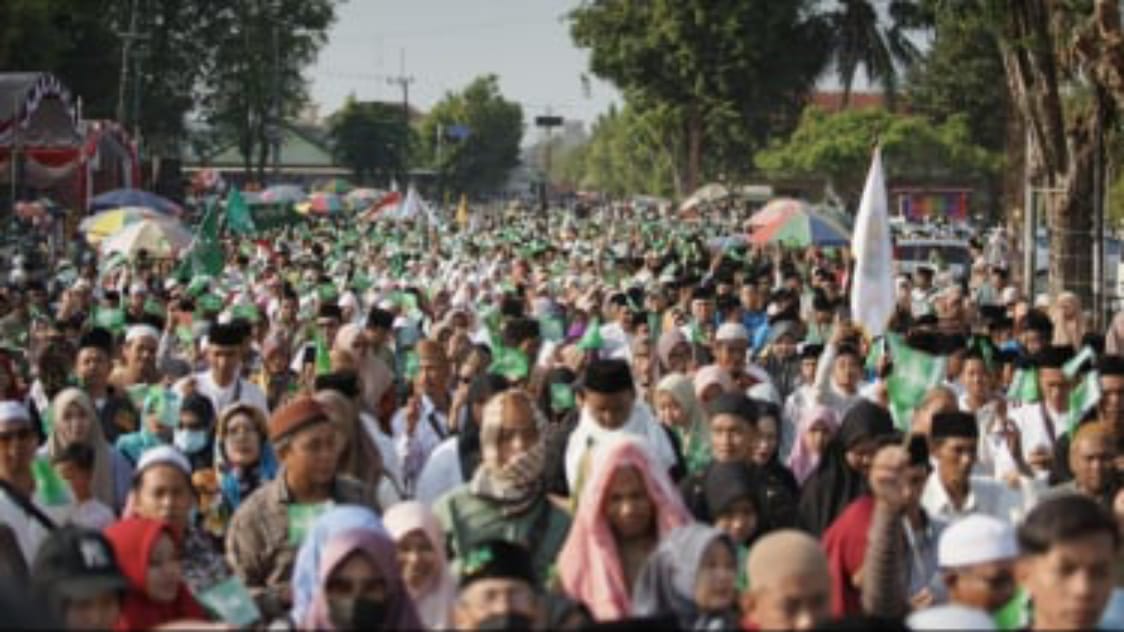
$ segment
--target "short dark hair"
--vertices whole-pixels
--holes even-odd
[[[82,471],[89,472],[93,470],[95,459],[95,454],[94,450],[90,445],[80,442],[75,442],[68,445],[52,458],[53,464],[59,464],[68,463],[73,465]]]
[[[516,317],[507,321],[503,328],[502,336],[505,347],[517,347],[527,341],[540,338],[540,326],[537,320],[523,317]]]
[[[1104,533],[1111,537],[1114,549],[1119,547],[1120,536],[1113,516],[1095,500],[1078,495],[1067,495],[1043,500],[1028,515],[1018,530],[1018,539],[1020,548],[1024,554],[1038,555],[1043,554],[1059,543]]]

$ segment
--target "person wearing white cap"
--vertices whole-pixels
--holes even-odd
[[[943,530],[938,547],[938,563],[943,573],[943,581],[947,587],[950,603],[980,610],[992,615],[1009,602],[1015,592],[1015,563],[1019,554],[1015,528],[1002,520],[982,514],[975,514],[959,520]]]
[[[144,322],[145,312],[145,304],[149,294],[149,290],[147,286],[144,282],[138,280],[133,282],[129,289],[128,300],[125,310],[125,315],[126,323],[131,324],[135,324]]]
[[[150,385],[159,381],[160,377],[157,367],[157,355],[160,337],[160,332],[150,325],[139,324],[129,327],[126,333],[123,352],[124,364],[115,370],[110,380],[115,387],[122,391],[138,385]]]
[[[28,409],[21,403],[9,400],[0,401],[0,525],[6,526],[14,537],[26,566],[30,566],[40,546],[54,528],[65,520],[72,508],[71,504],[63,500],[45,498],[42,489],[38,489],[32,470],[32,464],[36,454],[36,436]]]

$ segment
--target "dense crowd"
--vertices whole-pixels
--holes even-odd
[[[549,215],[499,211],[460,227],[407,222],[320,221],[252,237],[225,237],[223,271],[208,276],[180,262],[100,256],[78,248],[34,270],[18,259],[0,297],[0,593],[7,625],[74,628],[515,629],[650,626],[672,629],[809,629],[830,625],[862,629],[1083,629],[1124,625],[1124,566],[1119,558],[1124,496],[1118,493],[1124,457],[1124,318],[1098,332],[1074,294],[1026,297],[1013,285],[1008,262],[972,242],[973,263],[962,279],[937,263],[894,278],[897,305],[886,336],[870,337],[871,323],[850,322],[848,249],[762,245],[746,241],[741,212],[715,209],[693,223],[659,214],[598,208]]]

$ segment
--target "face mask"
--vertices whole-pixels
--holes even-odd
[[[529,617],[521,613],[510,612],[491,616],[479,622],[475,629],[482,630],[528,630],[534,628],[534,621]]]
[[[178,429],[174,431],[173,440],[173,445],[186,454],[194,454],[199,452],[205,448],[207,440],[207,436],[205,432],[201,430],[194,430]]]
[[[329,600],[329,616],[334,626],[339,629],[369,629],[381,627],[385,621],[387,610],[385,603],[364,598],[351,599]]]

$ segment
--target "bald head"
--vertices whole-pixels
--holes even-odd
[[[743,611],[747,613],[751,622],[760,629],[788,629],[803,630],[812,629],[829,618],[831,602],[828,563],[818,541],[805,533],[794,530],[780,530],[761,538],[748,553],[747,568],[751,590],[743,596]]]

